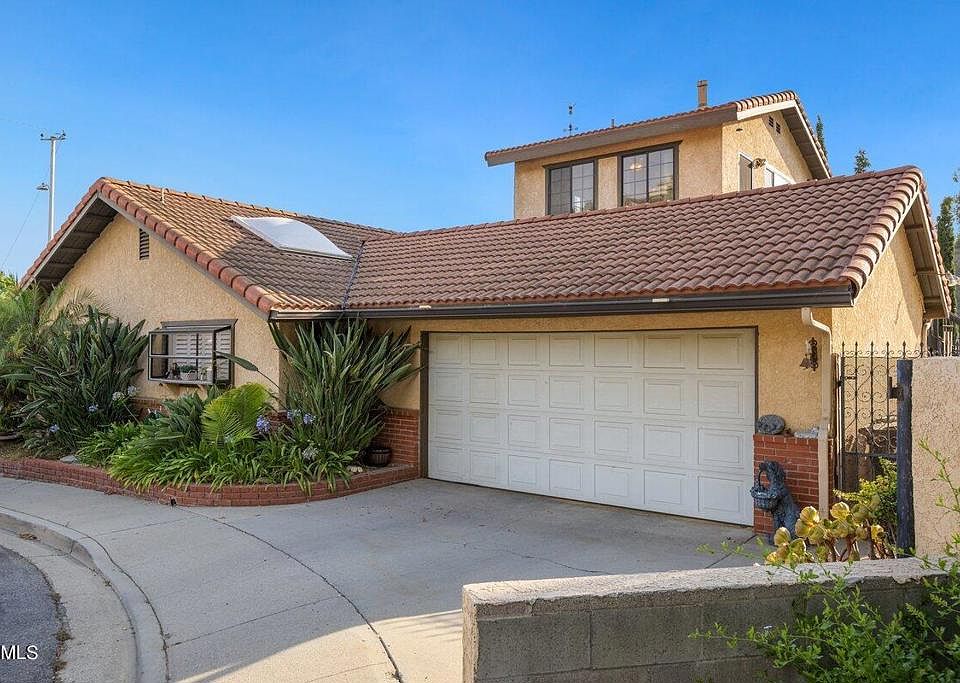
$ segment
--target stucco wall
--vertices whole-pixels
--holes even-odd
[[[618,155],[623,152],[679,142],[678,165],[679,180],[678,197],[683,198],[719,193],[721,188],[721,129],[715,127],[644,139],[621,144],[604,146],[592,150],[553,156],[515,164],[515,219],[546,215],[546,166],[574,160],[598,158],[597,175],[597,209],[618,207],[619,199]]]
[[[867,347],[872,342],[880,348],[888,342],[894,347],[899,347],[906,341],[908,350],[918,350],[923,326],[923,296],[915,274],[915,266],[906,234],[901,228],[897,233],[868,280],[867,285],[858,295],[853,308],[834,309],[832,321],[835,343],[838,349],[842,341],[850,348],[855,343]]]
[[[749,119],[724,125],[722,129],[722,192],[730,192],[739,191],[739,154],[742,153],[752,159],[763,158],[771,166],[795,182],[801,182],[811,179],[812,175],[802,154],[780,113],[774,112]],[[753,168],[753,188],[765,188],[763,167]],[[780,123],[780,134],[766,122],[771,115],[775,123]]]
[[[515,332],[644,330],[728,327],[757,327],[758,333],[758,414],[775,413],[782,415],[791,429],[807,429],[818,424],[820,405],[819,374],[799,367],[805,351],[805,341],[813,331],[803,325],[799,310],[785,311],[661,314],[618,316],[456,320],[426,320],[378,322],[377,327],[390,327],[398,332],[411,326],[411,340],[418,341],[422,332]],[[419,380],[414,378],[392,389],[384,398],[389,404],[399,408],[419,409]],[[829,311],[817,311],[821,319],[828,319]]]
[[[948,504],[952,499],[951,491],[946,483],[936,480],[939,467],[935,457],[922,448],[920,442],[925,441],[932,450],[937,451],[949,459],[948,472],[955,485],[960,486],[960,370],[960,358],[928,358],[914,359],[912,388],[913,480],[916,546],[918,554],[941,554],[950,535],[960,533],[960,516],[938,506],[938,500],[942,497]]]
[[[132,324],[145,319],[145,332],[158,327],[162,321],[217,319],[236,319],[235,336],[235,353],[254,362],[265,374],[276,380],[279,373],[279,355],[265,320],[248,305],[209,278],[163,242],[151,236],[149,258],[142,261],[138,258],[139,229],[118,215],[78,261],[65,279],[68,289],[87,289],[115,316]],[[145,370],[137,379],[141,397],[162,399],[171,397],[192,389],[148,381]],[[235,367],[236,384],[252,381],[264,383],[263,377]],[[146,369],[146,353],[142,365]]]

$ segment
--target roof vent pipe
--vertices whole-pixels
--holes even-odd
[[[708,107],[708,80],[700,80],[697,82],[698,98],[698,108],[701,109]]]

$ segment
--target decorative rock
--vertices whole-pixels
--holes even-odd
[[[75,455],[68,455],[61,458],[60,459],[61,462],[70,463],[76,463],[77,459]]]
[[[768,435],[775,435],[783,433],[785,426],[785,421],[781,416],[773,414],[768,414],[760,417],[757,421],[756,429],[758,433]]]
[[[809,438],[814,439],[819,437],[819,428],[815,426],[807,430],[798,431],[794,433],[794,436],[798,438]]]
[[[347,471],[353,474],[360,473],[364,471],[363,467],[358,465],[350,465],[347,467]]]

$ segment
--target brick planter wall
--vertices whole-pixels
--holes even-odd
[[[419,411],[410,409],[390,408],[386,416],[382,430],[374,440],[374,445],[390,447],[392,451],[392,463],[409,465],[416,468],[417,477],[420,473],[420,416]]]
[[[335,498],[378,488],[418,477],[416,468],[400,463],[377,469],[372,469],[353,475],[348,489],[341,482],[335,491],[330,492],[325,483],[315,484],[311,495],[306,495],[297,484],[277,485],[234,485],[212,490],[210,485],[194,484],[183,489],[155,486],[139,491],[121,484],[100,469],[72,463],[31,458],[17,460],[0,460],[0,475],[15,478],[55,483],[114,494],[121,494],[164,503],[189,506],[246,506],[291,504]]]
[[[817,452],[818,440],[791,436],[755,434],[753,438],[754,444],[754,473],[756,474],[759,463],[765,460],[777,461],[786,471],[786,482],[798,507],[802,508],[809,505],[816,507],[818,503],[818,463]],[[759,533],[768,533],[772,531],[772,518],[769,512],[754,509],[754,529]]]

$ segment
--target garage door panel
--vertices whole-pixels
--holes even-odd
[[[448,370],[431,370],[429,379],[430,391],[430,399],[433,404],[442,403],[458,403],[466,400],[466,378],[464,374]]]
[[[622,334],[597,334],[594,340],[594,360],[593,364],[595,368],[632,368],[636,365],[637,345],[636,335],[626,333]]]
[[[634,378],[627,376],[599,376],[594,378],[593,399],[594,410],[600,412],[618,412],[629,413],[633,411],[636,401],[634,394],[639,392]]]
[[[634,472],[632,468],[595,464],[594,469],[594,492],[596,500],[607,503],[631,507],[640,505],[643,501],[635,500],[633,493],[635,486],[633,482]]]
[[[582,375],[553,375],[548,378],[548,391],[549,397],[548,404],[550,408],[581,410],[586,408],[586,396],[585,385],[587,378]]]
[[[455,334],[431,335],[429,370],[428,466],[431,477],[740,523],[752,521],[749,488],[752,483],[752,434],[755,408],[754,332],[742,330],[670,331],[650,332]]]
[[[457,367],[463,367],[465,358],[463,351],[464,338],[462,335],[444,334],[435,334],[430,336],[430,364],[434,367],[446,366]]]
[[[502,454],[496,451],[488,451],[476,449],[470,449],[469,454],[469,465],[470,481],[496,486],[504,483],[500,476]]]
[[[502,419],[500,414],[495,412],[471,412],[468,417],[469,431],[469,438],[472,443],[480,443],[500,445],[502,430],[501,425]]]
[[[743,420],[746,414],[747,408],[745,400],[745,381],[737,379],[725,379],[714,378],[707,380],[700,380],[697,385],[698,395],[698,405],[697,414],[700,418],[711,419],[720,419]]]
[[[435,408],[430,411],[429,426],[429,432],[431,440],[439,440],[462,441],[466,434],[464,427],[464,415],[460,409]]]
[[[563,497],[571,497],[581,499],[590,497],[588,491],[593,487],[588,487],[584,477],[590,470],[589,466],[582,462],[563,459],[551,458],[548,463],[549,489],[551,494]]]
[[[619,421],[593,420],[593,452],[599,459],[608,459],[626,462],[631,462],[634,458],[634,450],[635,444],[634,433],[635,427],[633,421]]]
[[[585,419],[553,417],[548,419],[547,423],[548,429],[548,447],[552,450],[573,450],[580,451],[584,450],[584,445]]]
[[[583,335],[551,335],[549,339],[549,367],[553,368],[576,367],[583,367],[586,356],[585,346],[588,339]]]
[[[507,365],[512,368],[537,367],[541,366],[541,355],[539,349],[540,341],[537,335],[510,335],[507,339]]]
[[[544,443],[542,417],[530,415],[509,414],[507,418],[507,443],[510,447],[519,448],[537,448],[542,447]]]
[[[499,374],[485,373],[471,373],[469,376],[469,402],[472,404],[496,405],[500,403],[500,385],[501,383]]]
[[[500,357],[499,348],[501,345],[501,340],[494,336],[488,335],[479,335],[469,337],[469,362],[472,367],[500,366]]]
[[[646,509],[664,510],[679,513],[690,508],[690,476],[684,472],[644,468],[642,472],[643,478],[643,504]]]
[[[507,487],[516,490],[535,492],[543,492],[545,488],[542,484],[544,478],[540,471],[540,465],[542,458],[535,456],[531,456],[515,454],[508,454],[507,459]]]
[[[644,377],[642,381],[643,409],[644,414],[654,416],[668,415],[673,416],[681,416],[686,413],[685,404],[689,391],[686,378],[679,377]]]
[[[700,515],[714,519],[736,523],[742,521],[746,513],[752,512],[752,510],[745,510],[746,502],[749,498],[749,489],[742,480],[704,476],[698,476],[698,495]]]
[[[643,340],[643,367],[649,369],[664,369],[668,368],[685,369],[684,350],[684,340],[682,335],[674,334],[658,333],[647,335]]]
[[[747,442],[752,443],[752,437],[744,431],[717,428],[701,427],[698,431],[698,453],[697,462],[705,469],[730,469],[741,471],[752,467],[752,453]]]

